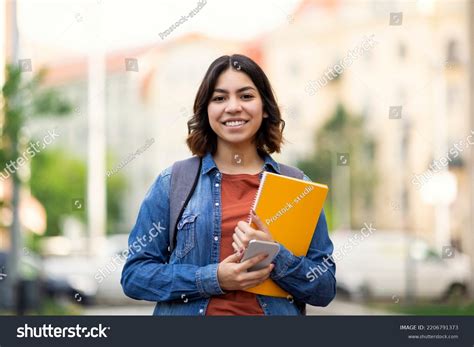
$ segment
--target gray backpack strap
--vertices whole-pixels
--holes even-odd
[[[279,163],[280,169],[282,175],[299,179],[303,179],[304,177],[304,172],[299,169],[295,167],[290,166]]]
[[[170,253],[172,252],[175,246],[177,222],[181,217],[187,204],[189,201],[196,187],[198,180],[202,161],[200,157],[194,156],[185,160],[175,162],[172,167],[170,193],[169,201],[170,203],[170,220],[169,227]]]

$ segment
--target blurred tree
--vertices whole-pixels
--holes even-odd
[[[41,86],[47,70],[42,69],[31,78],[27,79],[22,77],[22,72],[19,66],[9,64],[6,67],[6,81],[2,88],[3,106],[2,110],[4,117],[0,131],[0,164],[3,169],[11,162],[15,162],[26,149],[27,142],[22,135],[22,130],[25,124],[31,119],[44,116],[64,116],[71,112],[72,107],[70,103],[61,96],[56,90],[48,88],[42,88]],[[11,175],[13,181],[14,189],[12,203],[12,207],[14,218],[12,229],[18,223],[19,189],[21,182],[18,170],[12,170]]]
[[[7,278],[7,300],[13,300],[12,292],[14,294],[18,278],[18,262],[21,245],[21,227],[19,214],[21,181],[21,177],[14,164],[26,150],[28,139],[22,133],[24,125],[31,119],[43,116],[63,116],[70,113],[72,106],[59,93],[52,89],[42,88],[42,84],[47,70],[42,69],[30,78],[24,78],[24,73],[19,65],[8,64],[6,67],[5,82],[2,88],[2,112],[0,122],[0,167],[9,171],[4,174],[13,181],[12,197],[9,206],[12,211],[12,221],[10,227],[10,254],[7,264],[7,270],[9,274]],[[19,295],[15,300],[21,301],[23,295]],[[12,164],[15,169],[11,169]]]
[[[339,103],[334,113],[323,126],[316,131],[314,138],[315,152],[299,161],[297,165],[311,178],[317,182],[327,184],[330,188],[325,209],[327,216],[329,228],[333,229],[339,227],[338,215],[340,215],[339,206],[335,206],[332,198],[331,189],[337,189],[334,170],[340,167],[335,164],[337,153],[349,153],[350,177],[350,194],[351,214],[350,218],[351,226],[358,227],[370,217],[373,206],[373,201],[377,180],[376,171],[374,165],[376,146],[375,142],[365,128],[363,118],[348,114],[343,106]]]
[[[30,182],[32,194],[38,199],[45,208],[47,215],[47,225],[45,236],[55,236],[60,235],[61,218],[66,215],[74,213],[76,217],[84,222],[86,221],[86,215],[83,210],[73,211],[73,199],[84,197],[86,189],[86,166],[83,161],[75,158],[68,153],[57,149],[51,149],[49,150],[40,152],[33,160],[31,166],[31,177]]]
[[[116,173],[107,178],[106,188],[107,218],[107,234],[114,234],[128,232],[130,231],[128,229],[124,230],[123,221],[123,213],[122,209],[124,204],[122,203],[125,197],[125,192],[127,187],[127,183],[126,179],[121,173]],[[111,163],[108,158],[108,167],[111,167]]]
[[[85,222],[87,206],[82,210],[77,211],[73,210],[73,200],[79,198],[83,197],[86,202],[86,180],[87,176],[86,172],[87,168],[85,163],[81,159],[75,158],[69,153],[57,149],[40,152],[32,161],[31,174],[31,190],[33,195],[42,203],[46,210],[48,218],[46,235],[51,236],[60,235],[61,220],[65,215],[74,214],[81,220]],[[126,186],[126,179],[121,175],[117,173],[107,179],[107,233],[111,234],[123,232],[120,228],[122,202]]]

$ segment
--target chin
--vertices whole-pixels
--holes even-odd
[[[239,141],[239,142],[243,141],[247,141],[254,137],[256,133],[246,130],[248,131],[240,132],[233,132],[235,133],[225,131],[221,131],[218,135],[223,139],[230,142]]]
[[[252,140],[249,138],[228,138],[223,137],[225,138],[220,138],[224,141],[230,144],[235,145],[240,145],[245,144],[250,142]]]

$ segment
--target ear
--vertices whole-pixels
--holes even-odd
[[[268,116],[265,112],[263,115],[263,118],[268,118]]]

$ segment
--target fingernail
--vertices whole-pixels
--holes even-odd
[[[256,211],[255,213],[254,209],[251,209],[252,214],[256,216]]]

